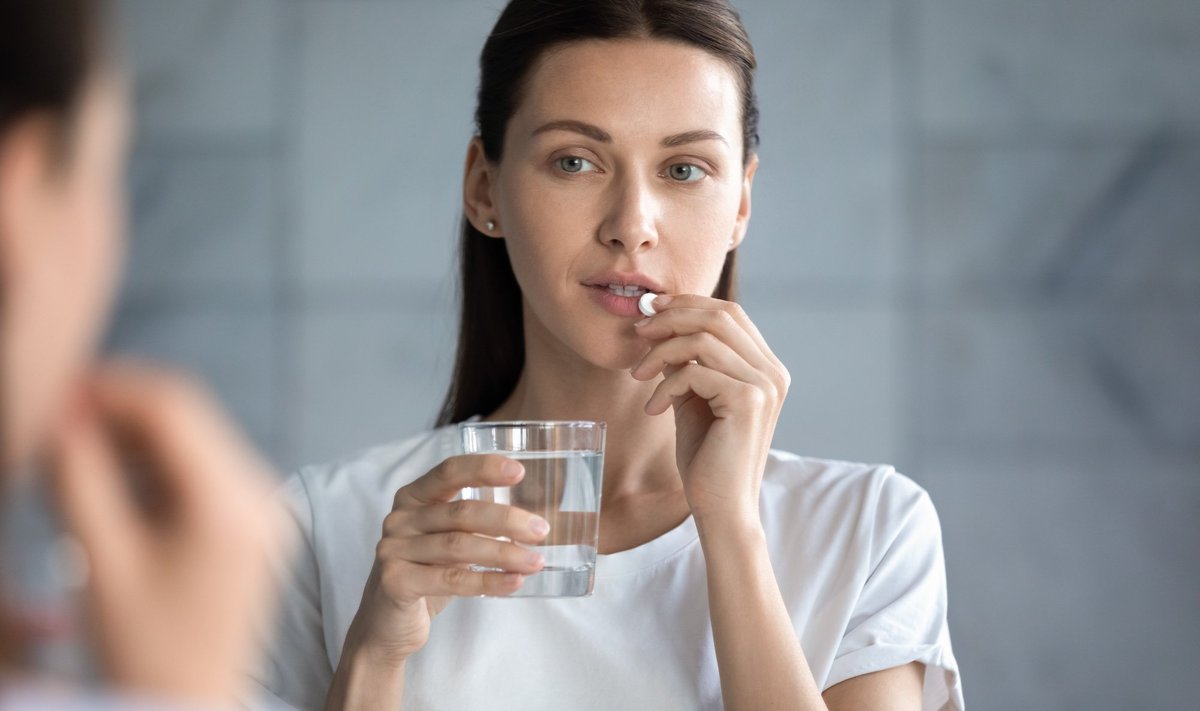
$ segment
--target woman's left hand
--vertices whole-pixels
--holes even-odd
[[[790,384],[790,375],[740,306],[734,303],[697,295],[660,296],[655,302],[656,315],[636,324],[638,335],[654,344],[630,374],[643,382],[665,374],[644,409],[648,415],[659,415],[674,407],[677,434],[676,459],[689,505],[696,518],[733,516],[757,518],[761,479],[776,423]]]

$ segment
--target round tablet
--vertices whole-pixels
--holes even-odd
[[[654,300],[658,295],[652,292],[647,292],[639,298],[638,306],[642,314],[648,317],[656,314],[657,313],[653,305]]]

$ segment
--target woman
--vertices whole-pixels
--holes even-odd
[[[261,503],[268,480],[264,468],[202,391],[176,376],[130,364],[91,365],[90,360],[113,297],[122,242],[121,189],[129,120],[125,80],[106,47],[97,3],[90,0],[13,0],[0,5],[0,472],[5,496],[35,484],[29,471],[47,470],[60,517],[86,557],[85,601],[95,672],[107,689],[88,692],[30,668],[42,632],[25,611],[0,608],[0,705],[1,709],[231,707],[245,689],[240,670],[256,658],[256,623],[270,611],[272,584],[263,571],[269,555],[278,554],[282,516]],[[24,581],[0,575],[0,602],[7,602]],[[121,462],[137,456],[137,481],[130,481]]]
[[[454,379],[437,429],[332,466],[304,469],[286,488],[310,553],[291,581],[281,639],[264,683],[298,707],[340,709],[909,709],[962,708],[961,694],[945,621],[946,596],[938,522],[926,493],[889,468],[805,459],[769,448],[790,377],[749,318],[733,301],[735,253],[746,234],[757,158],[753,51],[735,12],[722,0],[604,1],[512,0],[482,49],[477,127],[466,159],[462,248],[463,311]],[[609,424],[594,598],[497,601],[517,588],[543,564],[521,547],[545,536],[546,522],[512,507],[453,499],[463,486],[511,484],[522,476],[520,464],[495,456],[455,457],[456,421],[587,418]],[[637,292],[658,292],[657,315],[644,319],[637,313]],[[470,572],[471,562],[507,572]]]

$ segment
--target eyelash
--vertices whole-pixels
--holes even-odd
[[[552,163],[557,170],[564,175],[573,176],[598,171],[594,162],[579,155],[565,155],[553,159]],[[711,177],[713,173],[711,169],[693,162],[682,162],[669,165],[666,170],[658,175],[670,178],[671,169],[682,166],[688,167],[698,171],[702,174],[700,178],[693,180],[675,180],[671,177],[671,182],[687,185],[700,182],[705,178]],[[581,166],[580,170],[567,170],[564,166],[565,161],[578,161],[591,166],[593,170],[584,170]]]

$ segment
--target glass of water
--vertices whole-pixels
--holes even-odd
[[[550,523],[550,532],[541,545],[531,547],[543,555],[546,564],[541,571],[528,577],[512,597],[585,597],[592,594],[597,548],[606,423],[587,421],[514,421],[510,422],[466,422],[458,424],[465,454],[500,454],[520,461],[525,469],[525,476],[515,486],[466,488],[462,491],[462,498],[515,506],[540,516]],[[474,570],[492,571],[496,569],[472,566]]]

